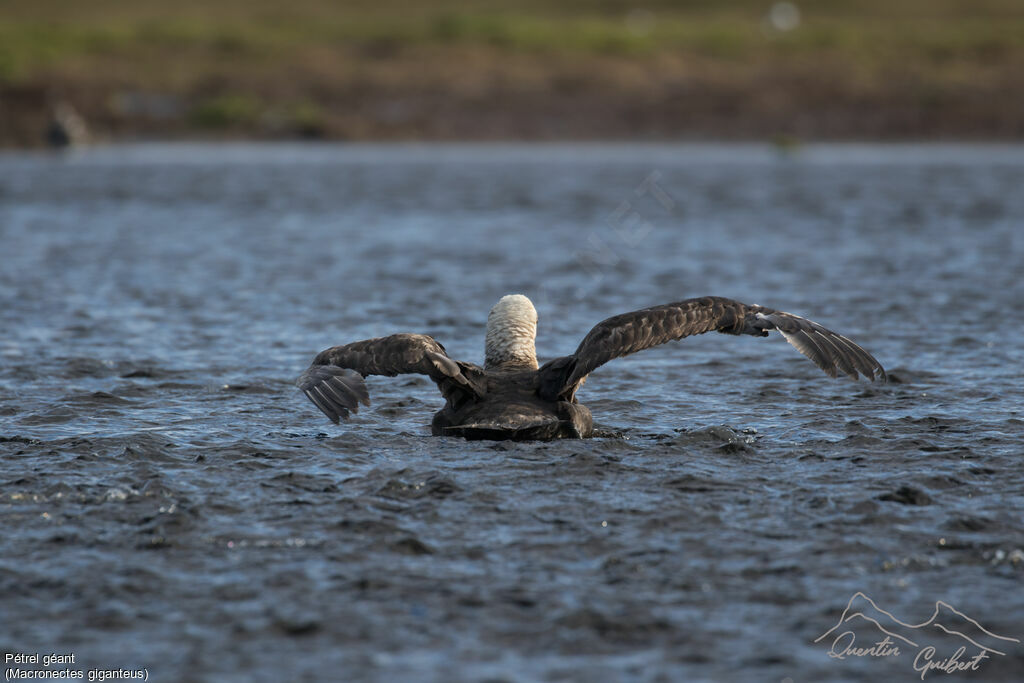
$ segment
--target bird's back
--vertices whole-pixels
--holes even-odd
[[[537,394],[539,377],[536,368],[513,368],[486,369],[486,393],[480,400],[453,409],[449,406],[436,414],[432,425],[434,435],[454,435],[472,439],[525,440],[546,439],[570,436],[585,436],[589,429],[589,412],[581,406],[575,408],[586,412],[585,421],[563,402],[543,400]]]

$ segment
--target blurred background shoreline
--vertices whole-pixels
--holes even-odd
[[[1024,140],[1024,4],[1016,0],[951,1],[947,0],[830,0],[802,3],[745,0],[636,3],[576,0],[561,3],[441,0],[411,7],[393,0],[337,3],[326,0],[224,0],[214,3],[180,0],[171,8],[154,0],[75,2],[68,0],[8,0],[0,9],[0,147],[140,140],[514,141],[519,140],[771,140],[785,145],[804,140]]]

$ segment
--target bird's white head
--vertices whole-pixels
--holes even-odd
[[[490,311],[487,321],[485,344],[485,368],[495,368],[501,366],[523,366],[535,369],[538,367],[535,348],[535,341],[538,315],[529,297],[519,294],[503,296]]]

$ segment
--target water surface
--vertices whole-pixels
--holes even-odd
[[[911,657],[830,659],[817,637],[833,626],[856,590],[907,622],[924,622],[942,599],[996,633],[1024,639],[1024,505],[1021,286],[1024,148],[1000,146],[812,146],[787,156],[759,146],[441,146],[141,145],[91,150],[67,156],[0,154],[0,596],[0,648],[5,652],[74,652],[84,668],[148,668],[154,680],[716,680],[912,679]],[[336,428],[291,385],[315,353],[326,346],[402,331],[432,334],[457,358],[482,363],[484,322],[491,304],[510,291],[526,293],[538,305],[541,360],[570,352],[591,326],[611,314],[699,295],[727,296],[804,315],[859,341],[883,363],[895,381],[885,386],[830,379],[779,339],[705,335],[610,363],[593,375],[579,395],[609,437],[556,443],[481,443],[428,436],[440,395],[424,377],[370,378],[373,407]],[[963,680],[1020,680],[1024,646],[1017,644]]]

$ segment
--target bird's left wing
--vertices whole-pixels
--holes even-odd
[[[428,335],[403,333],[356,342],[327,349],[317,355],[312,364],[299,378],[296,383],[310,400],[336,425],[341,417],[347,418],[350,412],[357,412],[359,403],[369,406],[369,394],[364,381],[366,375],[395,376],[399,374],[423,374],[429,376],[437,385],[444,397],[455,407],[484,394],[485,386],[483,370],[474,364],[454,360],[447,355],[443,346]]]

